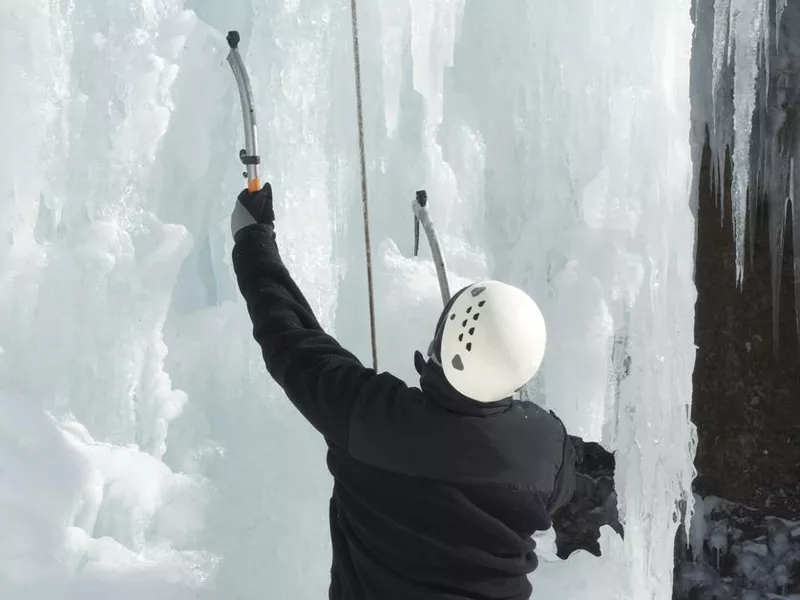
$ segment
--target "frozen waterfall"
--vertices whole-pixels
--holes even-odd
[[[331,482],[325,467],[323,442],[286,401],[265,372],[231,271],[228,215],[244,182],[237,156],[243,138],[236,86],[226,61],[225,31],[239,28],[259,110],[264,169],[276,192],[279,241],[290,268],[324,324],[367,363],[369,359],[366,283],[360,206],[349,2],[341,0],[130,0],[3,0],[0,9],[0,586],[3,600],[309,599],[326,597],[330,564],[327,511]],[[371,0],[361,2],[362,61],[381,367],[414,382],[412,352],[426,347],[441,306],[432,262],[410,258],[414,190],[426,188],[455,284],[490,276],[524,287],[543,307],[552,343],[529,397],[558,413],[573,433],[602,442],[617,452],[617,483],[626,534],[624,543],[607,528],[600,560],[582,552],[559,562],[548,534],[539,541],[541,567],[533,576],[534,598],[663,600],[671,597],[673,541],[684,508],[690,510],[694,430],[689,420],[695,346],[689,83],[692,25],[690,0],[552,2],[548,0]],[[747,12],[735,26],[755,30],[760,16]],[[740,87],[750,86],[751,71],[742,71]],[[737,120],[750,108],[737,105]]]

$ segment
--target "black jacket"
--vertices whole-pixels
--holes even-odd
[[[550,528],[552,512],[569,501],[575,485],[574,448],[560,420],[535,404],[508,400],[482,405],[459,394],[446,381],[439,367],[429,361],[421,374],[421,389],[410,387],[396,377],[369,369],[322,330],[308,303],[281,261],[271,225],[252,225],[237,233],[232,262],[269,372],[297,408],[328,442],[328,465],[335,481],[329,509],[333,553],[330,600],[527,600],[532,590],[527,577],[537,566],[532,533]]]

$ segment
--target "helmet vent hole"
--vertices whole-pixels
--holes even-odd
[[[477,321],[480,315],[480,313],[476,313],[473,317],[474,320]]]
[[[474,327],[473,327],[469,329],[469,335],[474,335],[475,329]]]
[[[473,308],[472,306],[471,306],[467,308],[466,313],[469,314],[470,314]]]
[[[453,320],[455,320],[456,316],[454,312],[453,314],[451,314],[450,318],[451,322]]]
[[[485,299],[484,301],[480,301],[478,304],[479,307],[483,307],[486,303]]]
[[[471,351],[472,345],[471,341],[466,344],[466,349],[467,351]]]
[[[464,333],[460,334],[458,340],[459,338],[459,342],[462,342],[463,340],[464,334],[462,334]]]
[[[466,327],[466,326],[468,322],[468,320],[464,320],[462,323],[462,327]],[[477,318],[477,315],[476,316]]]

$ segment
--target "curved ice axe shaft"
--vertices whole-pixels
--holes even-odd
[[[261,184],[259,174],[260,157],[258,152],[257,127],[252,90],[249,77],[238,49],[240,38],[238,31],[230,31],[226,37],[230,50],[227,60],[232,69],[238,88],[241,104],[244,124],[245,144],[245,149],[241,150],[239,154],[241,161],[246,167],[245,177],[247,178],[249,192],[255,192],[261,190]]]
[[[421,190],[417,192],[413,205],[413,209],[415,217],[415,229],[414,256],[418,256],[419,246],[419,240],[420,224],[424,228],[430,247],[438,279],[443,302],[446,305],[450,298],[450,292],[445,261],[434,226],[429,214],[427,204],[427,193]]]

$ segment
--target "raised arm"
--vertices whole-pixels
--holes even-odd
[[[322,329],[307,301],[281,260],[276,241],[271,187],[267,183],[261,191],[253,194],[245,190],[240,195],[231,220],[235,244],[233,251],[233,266],[253,324],[253,334],[261,349],[267,370],[306,419],[331,442],[346,449],[348,444],[350,415],[356,402],[369,393],[375,374]]]

